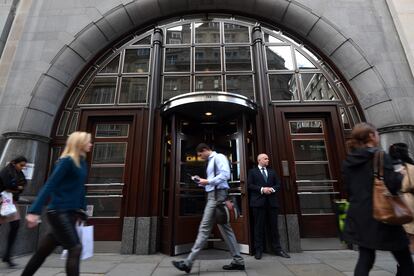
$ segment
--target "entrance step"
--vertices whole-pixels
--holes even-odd
[[[119,254],[121,251],[121,242],[119,241],[94,241],[94,252],[97,253],[115,253]]]

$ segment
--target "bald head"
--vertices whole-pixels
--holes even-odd
[[[262,167],[267,167],[269,163],[269,158],[266,153],[262,153],[258,155],[257,158],[258,165],[260,165]]]

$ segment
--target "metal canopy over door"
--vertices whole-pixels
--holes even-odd
[[[182,118],[176,120],[176,128],[177,132],[176,137],[175,169],[174,198],[174,227],[172,239],[174,254],[184,253],[189,251],[197,236],[198,228],[205,205],[206,195],[203,187],[199,187],[191,180],[189,175],[198,175],[205,178],[206,163],[198,159],[195,149],[199,142],[205,142],[211,145],[214,150],[227,156],[231,165],[231,178],[229,181],[230,187],[229,194],[239,207],[241,211],[241,217],[232,226],[243,253],[249,253],[249,242],[248,217],[246,213],[248,210],[248,206],[245,183],[246,174],[245,171],[245,148],[243,129],[244,119],[228,119],[217,122],[201,122]],[[209,241],[211,245],[217,248],[223,247],[218,229],[214,228]]]
[[[290,170],[288,193],[295,203],[292,207],[293,211],[299,215],[300,231],[301,237],[305,238],[328,237],[334,237],[338,235],[337,224],[334,211],[334,200],[344,197],[343,191],[340,190],[340,161],[343,156],[343,148],[338,149],[337,145],[343,145],[342,134],[335,125],[335,112],[330,113],[284,113],[284,130],[286,142],[286,152]]]

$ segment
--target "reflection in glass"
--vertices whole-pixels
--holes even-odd
[[[128,124],[97,124],[95,137],[99,138],[106,137],[126,137],[128,136],[129,126]]]
[[[283,43],[283,41],[275,37],[270,34],[266,33],[264,33],[264,38],[265,42],[272,43]]]
[[[101,73],[116,73],[118,72],[119,64],[119,55],[118,55],[107,64],[100,72]]]
[[[227,75],[226,78],[226,84],[227,88],[226,91],[232,93],[240,94],[252,99],[254,98],[253,81],[252,76],[250,75]]]
[[[342,83],[337,83],[336,86],[342,95],[342,96],[345,100],[347,104],[349,104],[353,102],[352,98],[348,92],[347,90]]]
[[[332,214],[333,212],[333,208],[332,203],[334,200],[334,194],[299,194],[299,197],[301,209],[301,213],[304,214]]]
[[[164,77],[163,90],[163,99],[164,101],[178,95],[190,92],[190,77],[184,76],[185,77],[179,76],[166,76]]]
[[[352,128],[350,122],[349,118],[345,109],[346,108],[341,107],[340,110],[340,114],[342,122],[344,129],[350,129]]]
[[[339,98],[329,82],[321,73],[302,73],[301,76],[303,86],[304,94],[304,100],[339,100]]]
[[[205,203],[206,199],[205,192],[203,191],[199,192],[187,191],[181,191],[180,196],[180,216],[187,216],[202,215],[203,213],[206,202]]]
[[[127,143],[109,143],[100,142],[94,144],[92,163],[95,164],[125,164],[126,150]]]
[[[195,79],[195,91],[222,91],[221,78],[221,76],[196,76]]]
[[[361,119],[357,110],[356,106],[350,106],[349,109],[350,112],[354,122],[354,124],[356,124],[362,121],[361,120]]]
[[[251,58],[250,47],[248,46],[242,46],[238,47],[225,47],[225,54],[226,70],[229,71],[251,71],[252,69]]]
[[[298,192],[334,192],[335,190],[334,183],[337,183],[334,181],[330,181],[329,179],[325,179],[325,181],[323,180],[319,180],[299,181],[297,183],[298,188]]]
[[[87,195],[87,199],[88,205],[93,205],[93,217],[120,217],[120,213],[122,200],[122,197],[88,197]]]
[[[147,45],[151,44],[151,35],[148,36],[132,44],[135,45]]]
[[[72,117],[71,121],[68,128],[67,135],[69,135],[75,131],[77,126],[79,116],[79,112],[74,112],[74,113]]]
[[[291,52],[291,47],[289,46],[268,46],[267,48],[266,46],[266,51],[268,70],[294,70]]]
[[[243,26],[235,24],[231,24],[225,23],[224,26],[224,33],[225,43],[249,43],[249,34],[248,27]]]
[[[113,104],[114,102],[116,86],[116,82],[117,78],[115,77],[107,78],[97,77],[91,84],[86,91],[80,103],[81,104]]]
[[[165,72],[189,72],[190,70],[190,48],[167,48],[165,51]]]
[[[326,148],[324,140],[292,140],[293,144],[294,156],[296,161],[327,161]]]
[[[138,49],[129,49],[125,50],[125,55],[123,72],[128,73],[141,73],[148,72],[149,64],[150,52],[150,48],[140,48]]]
[[[220,41],[220,27],[219,29],[220,23],[218,22],[204,22],[202,23],[195,23],[195,43],[219,43]]]
[[[293,134],[318,134],[323,133],[323,122],[320,120],[303,120],[299,121],[293,121],[289,122],[290,128],[290,132]]]
[[[68,111],[64,111],[62,114],[61,119],[60,118],[58,129],[56,135],[58,136],[62,136],[64,133],[64,131],[68,121],[70,113]]]
[[[143,78],[129,78],[123,77],[121,83],[121,88],[119,100],[119,103],[144,103],[146,102],[147,94],[147,86],[148,82],[147,77]]]
[[[90,184],[111,183],[122,183],[123,179],[124,167],[106,167],[108,166],[102,167],[98,167],[92,166],[89,173],[88,179],[88,183]]]
[[[323,68],[326,73],[328,73],[329,77],[331,77],[334,81],[339,79],[331,68],[325,63],[320,63],[321,67]]]
[[[166,40],[166,44],[189,44],[191,41],[191,24],[185,24],[183,25],[174,27],[167,29]]]
[[[218,47],[196,47],[195,50],[195,70],[198,71],[202,71],[206,72],[211,71],[221,71],[221,67],[220,48]]]
[[[330,179],[329,164],[325,163],[320,163],[322,164],[296,164],[296,179],[299,180],[328,180]]]
[[[298,88],[295,76],[294,74],[269,74],[269,81],[271,97],[272,101],[285,100],[289,101],[298,99]]]
[[[314,64],[307,58],[302,54],[295,50],[297,66],[300,69],[314,69],[316,68]]]

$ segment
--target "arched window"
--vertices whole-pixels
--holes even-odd
[[[272,104],[298,104],[305,105],[333,103],[338,106],[344,129],[348,129],[361,120],[352,97],[341,79],[320,56],[307,45],[278,29],[262,25],[262,54],[253,53],[252,30],[259,22],[238,19],[224,16],[210,18],[202,18],[184,19],[159,26],[163,31],[162,53],[161,51],[162,69],[160,75],[151,75],[151,61],[154,57],[152,50],[152,29],[138,35],[132,35],[113,46],[89,68],[72,90],[69,97],[63,107],[55,133],[56,136],[65,136],[76,130],[79,119],[79,109],[95,108],[116,109],[134,106],[147,106],[149,92],[149,84],[152,77],[161,84],[159,104],[176,96],[187,93],[209,91],[219,91],[239,94],[256,101],[258,92],[255,83],[256,79],[265,78],[268,83],[267,94]],[[265,65],[264,77],[254,67],[256,59],[262,59]]]

